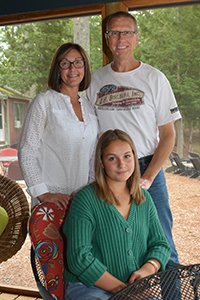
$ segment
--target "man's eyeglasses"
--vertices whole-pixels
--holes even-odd
[[[126,38],[128,38],[133,37],[136,32],[137,31],[114,31],[110,30],[112,31],[106,31],[106,35],[109,37],[115,38],[119,38],[120,34],[121,35]]]
[[[59,64],[60,68],[65,70],[70,68],[72,64],[76,69],[80,69],[84,67],[84,61],[81,59],[77,59],[73,61],[73,62],[66,59],[63,59]]]

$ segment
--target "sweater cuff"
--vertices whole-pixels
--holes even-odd
[[[99,260],[95,259],[93,263],[79,276],[78,275],[79,280],[85,284],[85,285],[90,286],[94,286],[96,281],[105,273],[107,269],[105,265],[102,264]]]
[[[32,197],[36,198],[37,197],[40,195],[44,194],[45,193],[49,192],[49,191],[45,183],[41,183],[39,184],[28,188],[28,189]]]
[[[165,268],[169,260],[171,252],[170,251],[170,250],[163,253],[159,253],[159,251],[156,251],[148,254],[146,258],[146,262],[151,259],[156,259],[161,265],[161,269],[159,270],[165,270]]]

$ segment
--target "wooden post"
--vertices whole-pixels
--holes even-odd
[[[128,7],[122,2],[114,2],[105,4],[102,10],[102,36],[103,54],[103,65],[107,64],[108,63],[112,60],[112,55],[106,44],[105,38],[104,35],[105,35],[106,21],[107,17],[111,14],[118,11],[128,11]]]

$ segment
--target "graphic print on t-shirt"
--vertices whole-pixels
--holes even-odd
[[[98,106],[98,109],[107,109],[111,108],[112,109],[114,108],[118,110],[119,109],[134,109],[138,108],[142,105],[144,104],[144,94],[145,93],[140,90],[134,88],[123,86],[118,86],[111,84],[103,86],[97,94],[97,99],[95,105],[96,106]]]

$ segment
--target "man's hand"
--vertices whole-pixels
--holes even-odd
[[[145,189],[148,190],[150,187],[152,183],[152,181],[150,180],[141,178],[140,181],[140,186]]]

